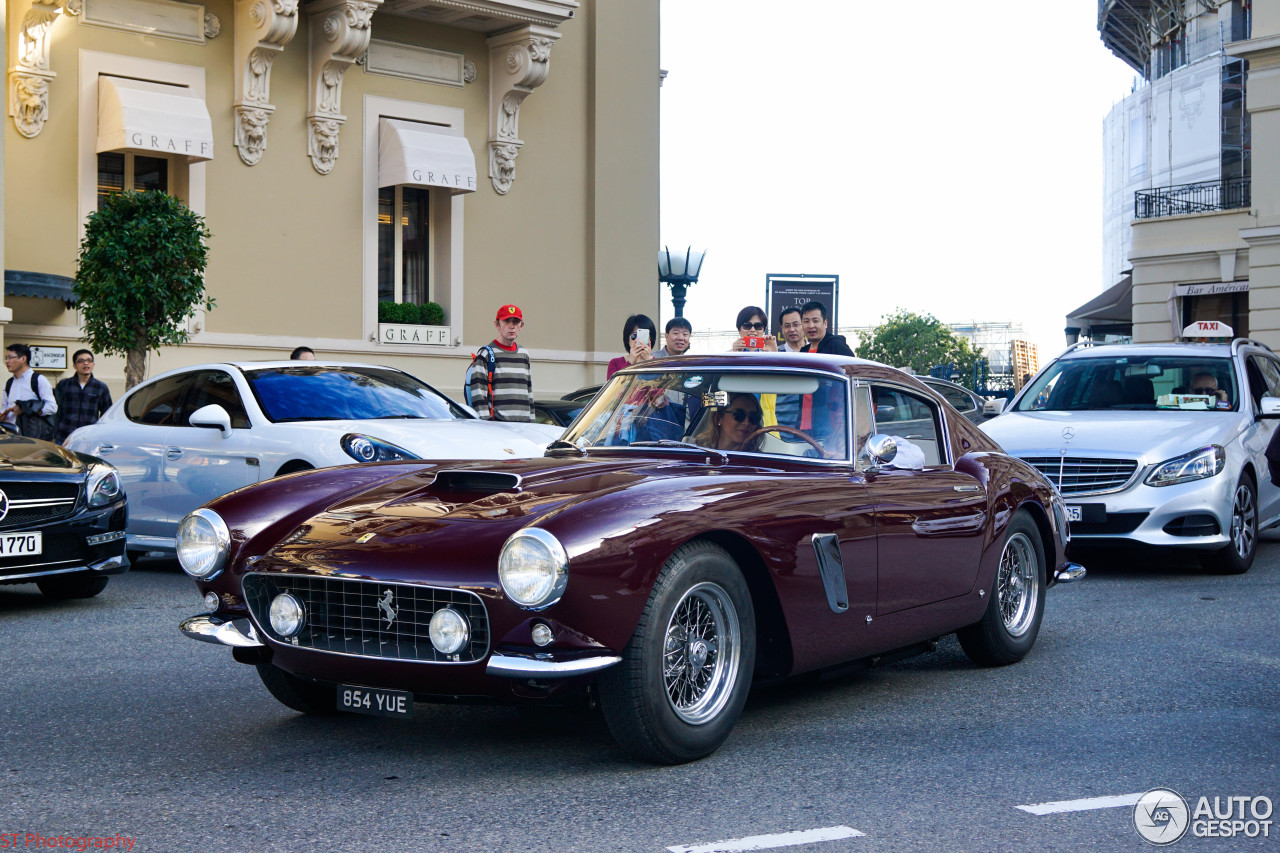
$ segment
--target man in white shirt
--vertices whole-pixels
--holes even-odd
[[[779,347],[779,351],[788,352],[800,352],[805,344],[805,337],[803,328],[801,310],[797,307],[791,307],[783,310],[779,318],[779,326],[785,342]]]
[[[3,420],[7,423],[16,424],[21,401],[40,401],[41,405],[37,413],[47,417],[56,413],[57,407],[52,387],[44,376],[33,372],[30,366],[30,349],[25,344],[15,343],[7,346],[4,358],[5,367],[12,375],[6,384],[3,402]]]

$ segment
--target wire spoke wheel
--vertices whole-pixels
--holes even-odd
[[[1255,546],[1256,530],[1256,510],[1252,490],[1242,481],[1235,491],[1233,503],[1231,539],[1235,552],[1241,560],[1248,559],[1252,553]]]
[[[1003,551],[998,572],[997,591],[1001,618],[1008,633],[1013,637],[1020,637],[1026,633],[1034,621],[1038,609],[1039,593],[1039,566],[1033,544],[1025,533],[1018,531],[1009,537]]]
[[[716,583],[704,582],[690,588],[675,607],[666,629],[663,650],[662,676],[668,702],[678,717],[693,726],[715,718],[731,697],[737,676],[741,651],[741,631],[737,611],[728,593]]]

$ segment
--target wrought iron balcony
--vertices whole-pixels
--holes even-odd
[[[1241,177],[1200,182],[1135,192],[1134,217],[1140,219],[1246,208],[1250,207],[1250,177]]]

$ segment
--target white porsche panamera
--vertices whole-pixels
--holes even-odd
[[[497,423],[483,420],[410,374],[384,366],[313,361],[203,364],[169,371],[133,388],[95,424],[76,430],[65,443],[66,448],[104,458],[116,466],[129,499],[128,546],[130,551],[173,551],[177,525],[187,513],[213,498],[256,482],[296,471],[353,463],[415,459],[510,459],[540,456],[547,444],[562,432],[561,428],[529,423]]]
[[[1253,562],[1260,530],[1280,523],[1280,490],[1266,456],[1280,422],[1280,360],[1268,347],[1242,338],[1228,344],[1127,344],[1072,347],[1035,376],[997,417],[981,425],[1007,452],[1037,467],[1057,485],[1065,501],[1074,545],[1135,544],[1195,549],[1206,567],[1225,573],[1244,573]]]

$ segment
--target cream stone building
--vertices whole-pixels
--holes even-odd
[[[281,358],[302,343],[324,358],[387,364],[406,369],[448,392],[457,392],[472,350],[491,339],[497,306],[516,302],[527,320],[520,342],[532,353],[536,394],[550,396],[602,379],[626,315],[641,311],[657,317],[659,0],[208,0],[9,0],[6,18],[8,115],[3,136],[3,338],[45,348],[53,381],[70,373],[70,353],[80,346],[81,316],[66,297],[86,219],[106,192],[123,187],[165,189],[205,216],[212,235],[206,285],[217,307],[193,319],[191,343],[151,356],[147,374],[197,362]],[[379,302],[439,303],[444,324],[379,323]],[[123,389],[123,359],[99,359],[97,373],[118,395]]]
[[[1280,0],[1099,0],[1099,28],[1105,44],[1144,76],[1140,88],[1113,111],[1106,125],[1108,171],[1106,228],[1108,284],[1131,266],[1131,285],[1123,279],[1095,303],[1132,301],[1132,337],[1135,342],[1173,341],[1192,320],[1220,320],[1236,331],[1280,349]]]

